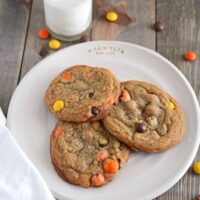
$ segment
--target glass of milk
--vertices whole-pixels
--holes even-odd
[[[83,33],[87,31],[87,30],[90,26],[92,18],[92,0],[44,0],[44,7],[46,24],[50,31],[53,36],[61,40],[67,41],[71,41],[79,39]]]

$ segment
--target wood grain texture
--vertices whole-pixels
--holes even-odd
[[[141,0],[127,1],[129,0],[123,1],[118,0],[112,1],[108,1],[96,0],[96,8],[100,7],[101,9],[94,10],[94,16],[96,16],[93,23],[92,40],[119,40],[133,43],[141,45],[155,50],[155,42],[156,36],[155,32],[152,28],[148,28],[155,22],[155,0]],[[102,13],[98,10],[113,10],[120,11],[127,14],[131,18],[133,22],[127,26],[121,26],[114,23],[107,22],[104,17],[100,18]]]
[[[48,43],[50,39],[54,39],[55,38],[51,37],[47,40],[42,40],[38,38],[38,32],[41,28],[46,27],[44,14],[43,1],[39,0],[33,0],[32,10],[30,20],[27,38],[27,41],[24,52],[24,56],[21,69],[20,80],[21,80],[28,71],[37,63],[44,58],[40,56],[40,52],[44,47],[46,48],[48,53],[46,54],[48,55],[55,52],[56,51],[50,50],[49,51],[48,44]],[[79,42],[81,41],[76,41],[74,42],[61,42],[61,48],[63,48]]]
[[[28,23],[30,12],[31,2],[26,1],[25,5],[23,1],[4,0],[0,0],[0,41],[1,39],[0,51],[0,105],[6,115],[7,110],[11,96],[14,90],[17,85],[23,54],[24,47],[26,36]]]
[[[120,5],[124,6],[130,16],[136,19],[136,23],[128,27],[118,26],[114,24],[109,27],[105,24],[105,20],[99,20],[100,16],[96,13],[94,13],[94,17],[92,29],[90,34],[92,35],[92,40],[118,40],[136,43],[150,48],[155,50],[155,38],[156,34],[153,30],[149,28],[155,20],[155,0],[138,0],[130,1],[126,0],[120,1],[121,0],[105,1],[94,0],[94,6],[97,6],[98,1],[104,6],[111,7]],[[43,41],[37,38],[37,33],[40,28],[45,26],[43,7],[40,0],[34,0],[33,3],[31,16],[27,39],[21,73],[20,79],[38,62],[43,58],[38,54],[42,46],[48,47],[47,46],[48,41]],[[62,48],[80,42],[79,40],[74,42],[62,42]],[[49,51],[50,54],[55,51]],[[142,12],[138,12],[138,10],[142,10]]]
[[[163,21],[165,24],[165,30],[157,34],[157,51],[174,63],[183,73],[187,78],[191,84],[195,91],[198,98],[200,97],[200,72],[199,68],[200,64],[200,60],[198,59],[194,62],[186,62],[183,58],[184,52],[191,50],[197,52],[198,56],[200,53],[200,0],[195,0],[157,0],[157,20]],[[174,199],[179,200],[194,200],[200,192],[200,177],[193,174],[191,169],[189,169],[185,176],[171,189],[167,192],[158,198],[156,200],[170,200]],[[196,160],[200,160],[200,152],[197,153]]]
[[[24,57],[23,59],[20,77],[20,80],[26,73],[28,71],[38,62],[42,59],[39,54],[39,52],[41,48],[42,45],[46,45],[47,43],[47,41],[45,40],[41,40],[37,37],[38,33],[38,32],[41,28],[45,27],[44,13],[43,8],[43,1],[41,4],[41,0],[33,0],[32,9],[30,19],[29,27],[28,31],[27,40],[24,52]]]
[[[112,0],[101,0],[106,3],[115,5],[121,3],[125,6],[129,15],[137,20],[134,24],[119,31],[115,26],[111,31],[113,31],[109,39],[107,33],[111,30],[98,30],[93,26],[92,35],[93,40],[114,39],[134,43],[153,49],[157,49],[157,51],[170,60],[182,71],[189,80],[195,91],[199,99],[200,97],[200,72],[199,67],[200,61],[191,62],[187,62],[182,59],[184,52],[190,50],[194,50],[200,55],[200,0]],[[28,0],[0,0],[0,38],[1,42],[0,49],[0,73],[1,77],[0,82],[0,104],[3,108],[4,112],[6,113],[10,98],[17,84],[20,74],[20,79],[38,62],[43,58],[39,54],[42,45],[46,46],[48,41],[42,41],[37,36],[38,30],[45,25],[42,0],[33,0],[32,10],[31,5]],[[164,194],[155,199],[157,200],[194,200],[200,192],[200,178],[192,173],[190,168],[186,175],[172,188]],[[152,25],[156,19],[165,22],[165,29],[162,33],[157,33],[152,29]],[[80,41],[74,42],[62,42],[62,47],[71,45]],[[199,151],[195,160],[200,160],[200,153]],[[24,5],[22,2],[26,2]],[[29,22],[30,15],[30,24]]]
[[[118,40],[124,41],[141,45],[148,48],[155,49],[156,40],[156,36],[155,31],[151,28],[155,21],[155,11],[156,9],[155,0],[127,0],[126,2],[129,15],[135,18],[135,24],[129,28],[125,29],[119,36]]]

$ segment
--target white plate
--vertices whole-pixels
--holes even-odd
[[[112,199],[119,200],[128,200],[132,199],[137,200],[142,200],[151,199],[159,195],[167,190],[175,184],[184,174],[191,164],[194,158],[198,148],[200,138],[199,127],[200,115],[198,103],[194,92],[187,80],[174,65],[160,55],[151,50],[135,45],[127,43],[111,41],[96,41],[72,46],[62,50],[46,58],[39,63],[26,75],[17,88],[12,98],[9,109],[7,123],[15,138],[22,148],[38,169],[42,175],[55,196],[63,200],[103,200],[108,200]],[[67,67],[76,64],[86,64],[94,66],[103,66],[110,69],[117,76],[120,81],[135,79],[147,81],[157,85],[170,93],[180,104],[185,114],[186,127],[185,136],[182,142],[173,148],[163,153],[153,154],[136,153],[131,156],[126,166],[119,172],[114,181],[101,188],[95,189],[92,188],[86,189],[66,183],[58,177],[52,166],[49,151],[50,134],[56,122],[56,120],[50,112],[48,112],[43,102],[44,94],[51,80],[60,72]]]

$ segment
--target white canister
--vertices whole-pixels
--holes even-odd
[[[46,24],[53,36],[58,38],[59,39],[69,41],[75,40],[80,38],[83,33],[88,29],[91,23],[92,17],[92,0],[44,0],[44,7]]]

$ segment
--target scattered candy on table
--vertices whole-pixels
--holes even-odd
[[[118,18],[118,14],[117,13],[113,11],[110,11],[106,13],[106,19],[111,22],[113,22],[117,20]]]
[[[57,40],[53,39],[55,40],[51,40],[49,43],[49,48],[55,50],[59,49],[61,45],[61,43]]]
[[[53,109],[56,113],[57,112],[63,109],[64,107],[64,101],[60,100],[58,100],[54,102],[53,107]]]
[[[200,162],[196,162],[192,165],[194,166],[192,167],[194,172],[197,174],[200,174]]]
[[[190,61],[192,61],[196,60],[197,56],[197,54],[196,53],[192,51],[189,51],[185,53],[184,56],[185,60]]]
[[[48,30],[49,29],[43,28],[39,30],[38,35],[40,39],[48,39],[50,34]]]
[[[170,101],[168,105],[169,109],[173,110],[175,106],[174,103]]]
[[[164,24],[162,22],[158,21],[156,23],[155,21],[154,28],[156,31],[163,31],[164,29]]]

